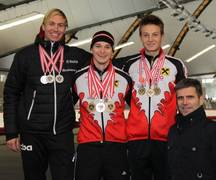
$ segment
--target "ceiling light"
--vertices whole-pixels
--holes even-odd
[[[79,46],[90,43],[92,40],[92,38],[88,38],[88,39],[77,41],[78,42],[69,43],[68,46],[77,46],[75,47]]]
[[[216,39],[216,32],[215,31],[213,32],[212,33],[210,36],[212,39]]]
[[[115,50],[128,46],[134,44],[134,42],[126,42],[128,43],[124,43],[119,45],[115,47]]]
[[[179,18],[178,16],[179,21],[183,21],[189,18],[188,12],[185,10],[179,15]]]
[[[202,79],[202,83],[213,83],[214,79],[215,78],[209,78],[205,79]]]
[[[194,32],[199,32],[199,31],[205,34],[205,37],[209,37],[213,39],[216,39],[216,34],[214,35],[215,34],[210,32],[212,31],[208,29],[205,25],[201,24],[201,22],[192,14],[186,9],[185,10],[184,6],[180,5],[174,0],[161,0],[160,2],[164,3],[167,7],[171,8],[174,11],[171,14],[172,16],[177,17],[179,21],[182,21],[187,20],[188,26],[190,29],[194,29]]]
[[[196,27],[200,22],[197,21],[193,19],[192,19],[188,21],[188,25],[190,29],[192,29]]]
[[[201,24],[197,24],[199,25],[195,26],[194,32],[197,32],[202,31],[203,33],[204,29],[204,26]]]
[[[212,49],[215,48],[216,45],[214,44],[210,46],[196,54],[190,58],[186,60],[186,62],[190,62],[203,54]]]
[[[170,46],[170,44],[167,44],[163,46],[162,47],[163,50],[169,48]]]
[[[26,15],[18,17],[14,19],[13,19],[3,22],[0,23],[0,30],[8,29],[9,28],[22,24],[32,21],[37,20],[35,19],[43,18],[44,16],[44,14],[36,13],[38,12],[33,12],[33,13]]]
[[[179,16],[182,12],[183,11],[179,11],[176,9],[172,11],[174,12],[171,13],[171,16],[175,17]]]
[[[92,38],[88,38],[88,39],[77,41],[78,42],[69,43],[68,46],[79,46],[90,43],[92,40]],[[122,44],[115,47],[115,50],[128,46],[134,44],[134,42],[128,42],[123,44]]]

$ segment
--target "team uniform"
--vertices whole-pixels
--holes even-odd
[[[75,73],[74,89],[79,99],[80,113],[80,128],[78,134],[78,143],[76,169],[76,180],[99,179],[101,176],[108,180],[125,180],[129,178],[127,162],[126,141],[127,143],[126,126],[126,121],[124,116],[125,100],[129,101],[131,85],[131,78],[126,73],[110,64],[103,72],[99,70],[92,64]]]
[[[169,129],[175,122],[176,108],[176,98],[174,88],[176,83],[180,80],[186,77],[186,70],[181,60],[165,55],[162,49],[160,51],[158,56],[152,57],[145,54],[145,50],[141,49],[140,54],[120,59],[115,61],[114,64],[123,68],[131,76],[133,83],[133,88],[132,92],[130,110],[127,123],[127,132],[129,143],[128,142],[129,158],[132,171],[132,180],[139,180],[145,177],[151,178],[153,171],[155,175],[155,179],[166,179],[167,175],[167,137]]]
[[[77,48],[65,46],[63,42],[52,42],[43,40],[40,36],[37,36],[35,43],[25,48],[16,54],[5,84],[4,95],[4,120],[6,136],[7,140],[15,138],[20,134],[21,140],[21,145],[24,173],[26,179],[45,180],[45,173],[49,162],[51,172],[53,179],[60,180],[58,179],[71,180],[73,176],[73,164],[72,160],[74,155],[74,143],[72,130],[75,119],[75,114],[73,106],[72,91],[71,85],[73,76],[77,69],[81,68],[81,65],[85,64],[84,60],[88,59],[92,56],[83,50]]]

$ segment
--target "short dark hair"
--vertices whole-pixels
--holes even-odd
[[[141,36],[141,29],[143,26],[151,24],[156,25],[160,27],[161,34],[163,35],[164,33],[164,24],[162,20],[157,16],[150,14],[151,15],[147,15],[143,17],[140,23],[139,28],[139,32]]]
[[[192,87],[194,87],[198,96],[199,97],[203,95],[202,86],[199,80],[190,78],[187,78],[183,79],[177,83],[175,87],[175,91],[185,88]]]

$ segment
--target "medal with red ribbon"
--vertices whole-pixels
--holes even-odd
[[[89,95],[91,99],[96,99],[95,101],[96,105],[96,109],[98,112],[102,112],[105,111],[106,106],[104,100],[107,99],[111,99],[114,93],[114,87],[115,75],[115,71],[111,62],[107,70],[105,77],[100,79],[96,73],[95,72],[93,65],[90,65],[88,72],[88,83]],[[102,97],[101,95],[102,93]]]
[[[145,83],[147,83],[149,84],[149,88],[146,93],[150,96],[157,95],[161,94],[160,93],[160,88],[157,86],[159,81],[161,77],[160,76],[161,68],[163,67],[165,59],[165,55],[162,49],[160,49],[159,57],[156,62],[157,63],[154,63],[152,68],[149,67],[147,63],[148,60],[146,59],[145,54],[145,49],[143,49],[139,52],[141,53],[141,58],[139,64],[139,81],[141,85],[140,89],[139,87],[138,93],[141,95],[145,94]],[[154,88],[154,89],[151,88],[152,84]],[[143,74],[143,73],[145,74],[145,79]]]
[[[56,52],[50,56],[47,53],[44,48],[40,45],[39,44],[39,49],[40,59],[42,70],[44,74],[45,75],[41,76],[40,80],[42,84],[45,84],[54,82],[55,79],[57,81],[55,82],[61,83],[64,81],[64,77],[60,74],[61,72],[64,60],[64,50],[63,46],[60,46]],[[55,71],[59,74],[56,77],[51,74],[54,70]]]

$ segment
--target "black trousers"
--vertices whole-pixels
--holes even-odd
[[[21,134],[21,150],[25,180],[46,180],[46,173],[49,164],[51,175],[53,180],[73,180],[74,170],[74,161],[73,163],[74,155],[74,137],[72,132],[68,132],[63,134],[55,135],[48,135],[26,134]]]
[[[134,141],[130,141],[128,144],[128,155],[131,172],[131,180],[168,180],[168,170],[167,149],[167,143],[162,141],[146,140],[138,140]]]
[[[99,143],[101,142],[97,142],[93,143],[89,143],[79,144],[77,150],[77,156],[75,176],[75,180],[99,180],[103,177],[103,180],[129,180],[128,166],[127,155],[126,144],[121,143],[109,142]]]

